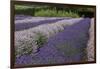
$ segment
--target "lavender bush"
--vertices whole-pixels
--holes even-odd
[[[83,54],[84,49],[86,46],[86,42],[88,39],[87,35],[89,24],[90,23],[88,17],[87,19],[79,18],[74,18],[70,19],[64,18],[65,19],[55,22],[49,23],[36,25],[35,27],[32,27],[28,29],[26,29],[22,31],[15,31],[15,42],[16,58],[16,64],[50,64],[61,63],[65,63],[65,61],[68,62],[73,62],[82,61],[82,57],[84,56],[84,52]]]
[[[36,52],[38,48],[46,42],[48,38],[51,38],[49,37],[53,36],[58,33],[64,30],[64,26],[68,25],[72,25],[74,23],[67,23],[59,22],[59,23],[45,24],[37,26],[28,30],[24,30],[23,32],[21,31],[17,32],[15,36],[17,35],[17,37],[15,37],[16,41],[15,39],[16,43],[15,41],[16,53],[16,57],[18,55],[19,56],[24,54],[28,54],[33,51]],[[20,37],[18,40],[18,35]]]

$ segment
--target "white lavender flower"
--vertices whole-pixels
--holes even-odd
[[[38,47],[34,39],[36,39],[36,35],[32,33],[32,35],[30,32],[30,35],[27,31],[23,31],[23,33],[21,30],[20,32],[16,32],[15,37],[15,52],[16,50],[15,54],[16,52],[16,57],[19,56],[26,54],[30,54],[32,52],[37,52],[37,47]]]

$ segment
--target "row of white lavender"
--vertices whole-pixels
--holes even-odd
[[[87,56],[88,54],[87,58],[88,56],[88,61],[94,61],[94,57],[95,59],[94,54],[94,44],[95,46],[94,41],[94,31],[95,33],[94,28],[94,18],[92,18],[91,21],[89,31],[89,37],[90,37],[87,44]]]
[[[67,26],[73,25],[74,24],[78,22],[84,18],[77,18],[79,19],[75,18],[74,19],[66,20],[62,20],[55,23],[47,24],[38,25],[38,26],[32,28],[27,30],[19,31],[15,32],[15,53],[16,57],[18,57],[22,55],[27,54],[36,53],[41,46],[46,42],[47,42],[49,38],[62,31],[64,31],[64,27]]]

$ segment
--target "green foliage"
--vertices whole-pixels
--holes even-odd
[[[20,5],[15,5],[15,10],[21,10],[24,9],[22,10],[27,9],[34,8],[32,6]]]
[[[15,5],[15,14],[19,14],[30,15],[34,16],[35,9],[33,7],[29,6],[19,5]]]
[[[37,37],[38,36],[36,40],[35,41],[38,46],[39,49],[47,40],[48,39],[44,36],[40,34],[42,33],[37,33]]]
[[[41,10],[35,13],[35,16],[44,16],[45,17],[46,16],[51,17],[55,16],[53,17],[78,17],[80,16],[76,13],[70,11],[70,12],[63,11],[59,10],[61,11],[57,11],[54,9],[52,10],[48,9],[46,10]]]
[[[78,14],[71,11],[70,12],[62,11],[58,11],[58,16],[60,16],[67,17],[65,16],[70,17],[79,17],[79,15]]]
[[[20,14],[29,15],[36,16],[47,17],[45,16],[50,17],[74,17],[75,18],[80,17],[84,15],[85,16],[93,16],[93,8],[85,8],[87,7],[83,8],[85,7],[79,8],[74,8],[76,7],[70,8],[71,7],[67,8],[69,7],[65,8],[52,7],[48,6],[42,6],[28,5],[15,5],[15,14]]]
[[[57,15],[55,10],[51,10],[47,9],[49,10],[41,10],[36,12],[35,15],[36,16],[56,16]]]

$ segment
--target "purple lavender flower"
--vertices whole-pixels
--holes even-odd
[[[83,56],[86,56],[84,52],[85,47],[86,49],[86,45],[88,38],[88,32],[90,21],[90,19],[88,18],[84,18],[86,19],[83,19],[78,22],[77,23],[77,18],[76,20],[72,20],[71,23],[75,23],[74,25],[70,26],[64,26],[64,31],[62,31],[53,36],[49,38],[47,42],[46,41],[42,47],[41,47],[37,53],[33,54],[33,53],[25,55],[25,54],[21,56],[16,58],[16,64],[59,64],[64,63],[75,62],[79,62],[83,61]],[[59,21],[58,22],[59,24]],[[63,21],[62,22],[63,24]]]

